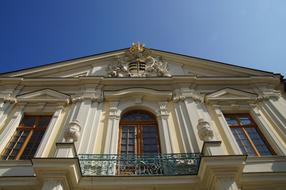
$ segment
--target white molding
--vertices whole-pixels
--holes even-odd
[[[159,109],[158,111],[157,118],[159,129],[159,134],[161,143],[161,149],[162,153],[173,153],[172,139],[171,137],[170,128],[168,120],[169,115],[167,110],[167,106],[168,102],[159,102],[158,105],[159,105]],[[162,142],[163,139],[163,144]]]
[[[226,88],[219,90],[209,94],[205,96],[205,101],[208,103],[217,103],[222,102],[224,103],[228,101],[234,102],[239,101],[237,102],[242,102],[246,103],[249,102],[253,102],[257,101],[258,95],[256,94],[244,91],[231,88]]]
[[[23,113],[24,106],[17,106],[13,109],[15,109],[15,112],[14,112],[12,117],[7,125],[2,132],[0,136],[0,152],[2,152],[9,141],[13,135],[16,129],[20,123],[21,120],[24,112]]]
[[[230,150],[229,154],[234,155],[241,155],[242,153],[236,140],[232,133],[230,128],[227,123],[224,117],[224,115],[220,106],[216,105],[213,105],[212,108],[214,111],[215,115],[218,119],[219,123],[218,123],[221,130],[220,131],[224,133],[219,135],[225,137],[221,139],[225,139],[224,143],[230,147],[232,149],[228,149],[229,152]],[[238,110],[234,110],[232,111],[236,111]]]
[[[36,91],[18,95],[16,97],[18,102],[46,102],[64,103],[68,104],[70,101],[70,96],[67,95],[51,89],[41,89],[43,90],[38,90]]]
[[[285,144],[286,142],[286,129],[285,125],[286,121],[283,117],[281,112],[279,112],[277,108],[269,101],[271,100],[265,100],[267,101],[260,102],[259,105],[263,113],[272,124],[275,129],[276,129],[278,133],[281,137],[284,142]]]
[[[106,136],[104,148],[104,154],[117,154],[118,144],[118,139],[119,123],[120,115],[118,112],[118,106],[119,102],[117,101],[115,102],[110,102],[109,105],[109,113],[107,117],[108,117],[106,133]]]
[[[170,91],[162,91],[146,88],[126,88],[128,89],[109,91],[104,91],[104,98],[107,100],[113,101],[121,99],[127,97],[127,98],[132,97],[138,97],[138,96],[146,98],[151,97],[149,98],[160,100],[170,100],[172,96],[172,92]]]
[[[51,119],[44,136],[43,137],[36,152],[34,157],[43,157],[44,155],[46,156],[48,155],[48,151],[47,148],[48,148],[47,144],[50,143],[55,143],[55,139],[54,141],[50,140],[52,139],[52,135],[56,135],[55,133],[60,126],[59,122],[60,118],[61,115],[63,110],[62,109],[58,109],[60,110],[55,111]]]
[[[250,111],[251,115],[261,131],[266,138],[268,143],[269,143],[274,150],[276,154],[281,155],[286,155],[286,150],[284,146],[281,143],[278,138],[275,137],[275,135],[270,128],[270,127],[262,116],[261,111],[257,105],[252,105],[252,109]]]
[[[0,114],[0,132],[1,130],[4,126],[5,122],[6,122],[9,115],[15,106],[15,104],[13,103],[7,102],[3,102],[1,103]]]

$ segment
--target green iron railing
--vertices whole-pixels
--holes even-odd
[[[82,154],[78,155],[80,165],[83,176],[166,176],[189,175],[197,175],[200,162],[201,155],[198,153],[180,153],[178,154],[151,154],[129,155],[105,154]]]

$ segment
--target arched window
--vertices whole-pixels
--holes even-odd
[[[150,154],[160,153],[160,148],[158,128],[156,117],[152,114],[146,111],[140,110],[134,110],[126,113],[122,115],[120,122],[119,139],[119,154],[123,155],[124,154],[146,154],[152,153]]]

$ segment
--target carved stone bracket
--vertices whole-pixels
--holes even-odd
[[[173,102],[178,103],[176,102],[183,101],[187,98],[184,96],[180,95],[177,95],[173,96],[172,100],[173,98]]]
[[[258,96],[256,101],[257,103],[272,99],[273,100],[278,100],[280,96],[280,93],[278,92],[273,92],[269,93],[263,93],[263,94]]]
[[[199,119],[198,122],[197,126],[198,132],[198,134],[201,140],[204,141],[209,141],[213,140],[214,134],[214,133],[210,126],[209,122],[208,122],[203,119]]]
[[[176,89],[173,93],[173,99],[172,97],[174,103],[181,101],[183,101],[188,98],[192,98],[195,101],[203,103],[204,101],[204,95],[200,94],[201,93],[194,91],[196,90],[189,90],[185,92],[181,92],[183,91]]]
[[[95,94],[85,94],[81,95],[78,95],[74,96],[71,98],[71,102],[75,102],[73,103],[85,100],[89,100],[94,101],[101,102],[103,101],[103,97],[101,96],[99,96]]]
[[[65,131],[64,133],[64,137],[66,142],[76,142],[78,139],[80,135],[81,127],[79,121],[75,120],[69,123],[68,127]]]
[[[0,96],[0,100],[1,98],[4,102],[8,102],[13,104],[17,103],[17,98],[12,96],[10,94],[5,96]]]

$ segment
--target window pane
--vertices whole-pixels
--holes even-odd
[[[144,142],[144,146],[145,144],[147,145],[150,144],[148,145],[152,144],[155,144],[156,146],[157,142],[157,139],[155,138],[145,138],[143,144]]]
[[[7,145],[1,156],[3,160],[4,159],[29,159],[33,158],[44,134],[45,132],[45,128],[41,130],[39,124],[43,126],[48,125],[50,118],[51,117],[43,116],[45,117],[37,116],[24,116],[24,117],[21,121],[19,126],[16,130],[13,136]],[[21,156],[18,151],[22,150],[23,148],[23,152]],[[27,142],[28,141],[27,145],[23,142]],[[41,122],[36,122],[39,121]],[[38,124],[37,126],[35,125]]]
[[[257,127],[248,114],[239,114],[237,115],[226,115],[225,117],[237,142],[242,152],[247,154],[250,155],[272,155],[271,151],[267,145],[266,142],[261,135],[258,130]],[[239,122],[238,124],[235,118],[239,118]],[[237,125],[237,127],[234,126]]]
[[[241,116],[240,118],[239,116],[240,124],[241,125],[248,125],[252,124],[252,123],[249,117],[245,116]]]
[[[245,135],[241,128],[231,128],[231,130],[240,148],[243,153],[243,154],[247,154],[251,156],[257,155],[255,153],[255,152],[252,147],[249,141]]]
[[[32,127],[35,123],[35,117],[27,116],[25,116],[22,120],[20,125],[23,126],[28,127]]]
[[[150,114],[140,111],[136,111],[134,112],[128,113],[123,115],[121,119],[122,120],[135,121],[139,121],[154,120],[154,119]]]
[[[250,137],[256,148],[260,154],[261,155],[272,155],[271,151],[270,151],[266,145],[266,144],[258,132],[256,128],[252,127],[254,128],[245,128],[245,129]]]
[[[139,110],[134,110],[136,111],[129,112],[125,114],[121,117],[120,126],[121,128],[120,133],[121,141],[120,146],[121,153],[130,154],[135,154],[150,153],[154,152],[157,153],[159,148],[158,142],[158,132],[156,123],[157,123],[156,119],[157,118],[145,111]],[[124,149],[123,146],[127,146]]]
[[[225,116],[225,118],[229,126],[238,126],[238,123],[236,119],[237,118]]]
[[[41,118],[40,119],[38,125],[38,127],[41,127],[39,128],[43,127],[47,127],[49,124],[51,118],[49,117],[43,117]]]

